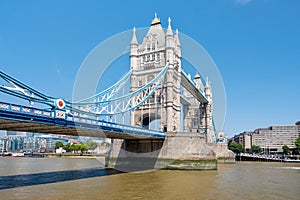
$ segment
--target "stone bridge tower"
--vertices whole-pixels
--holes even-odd
[[[200,103],[192,94],[185,90],[183,90],[182,94],[189,102],[189,104],[183,104],[182,109],[183,107],[183,132],[195,132],[205,134],[206,138],[206,142],[215,144],[216,140],[213,128],[213,105],[212,90],[210,82],[207,77],[205,84],[204,85],[199,74],[197,72],[193,80],[198,90],[202,91],[205,95],[208,101],[207,103]]]
[[[168,19],[168,26],[166,30],[163,29],[159,18],[155,16],[147,33],[139,45],[134,27],[133,34],[130,46],[130,67],[132,70],[132,74],[130,78],[130,88],[131,92],[139,89],[152,80],[163,70],[167,63],[169,63],[169,67],[166,73],[164,81],[156,90],[150,98],[142,105],[130,112],[130,122],[132,126],[142,126],[147,128],[151,128],[151,121],[160,120],[159,129],[165,131],[165,137],[162,139],[144,138],[128,139],[113,139],[111,149],[109,155],[106,159],[106,165],[122,171],[132,171],[159,168],[182,169],[216,169],[216,155],[227,156],[227,145],[218,147],[214,139],[212,115],[213,106],[212,101],[212,89],[209,81],[207,79],[204,85],[199,74],[195,75],[193,80],[183,71],[181,63],[181,45],[179,39],[177,29],[174,34],[171,28],[171,18]],[[200,93],[205,95],[205,100],[196,95]]]
[[[131,91],[135,91],[153,79],[165,66],[168,61],[170,65],[165,78],[164,84],[160,86],[153,96],[143,105],[131,112],[131,125],[138,126],[148,127],[151,122],[155,120],[160,120],[160,130],[169,131],[180,131],[180,91],[181,69],[181,47],[177,29],[174,35],[171,26],[171,18],[168,19],[168,26],[166,31],[162,28],[160,20],[155,14],[155,16],[148,31],[141,44],[139,44],[136,37],[135,28],[133,30],[133,35],[130,47],[130,66],[133,71],[131,78]]]

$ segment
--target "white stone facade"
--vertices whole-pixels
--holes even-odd
[[[181,72],[182,68],[181,63],[181,46],[177,30],[173,33],[171,26],[171,18],[168,19],[168,26],[165,32],[161,25],[160,19],[155,16],[148,31],[140,45],[136,37],[135,29],[133,29],[133,35],[130,47],[130,67],[133,71],[131,78],[131,91],[135,91],[153,79],[165,66],[168,61],[170,66],[166,74],[165,80],[163,85],[159,87],[151,99],[137,109],[131,112],[131,125],[148,127],[153,120],[160,119],[160,130],[175,132],[181,131],[192,132],[196,132],[206,134],[207,142],[211,143],[215,142],[212,119],[212,89],[209,81],[207,79],[205,87],[198,73],[194,78],[194,82],[197,88],[204,92],[209,102],[205,105],[196,100],[190,93],[181,86]],[[189,103],[183,103],[183,96],[185,96]],[[183,117],[183,122],[179,121]],[[183,112],[181,117],[181,108]]]

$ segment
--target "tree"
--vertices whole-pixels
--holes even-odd
[[[88,146],[87,145],[83,143],[83,144],[80,145],[80,151],[83,152],[88,150]]]
[[[242,144],[239,144],[234,141],[230,143],[229,148],[231,150],[236,153],[241,153],[243,150]]]
[[[95,142],[87,142],[86,145],[87,145],[87,149],[90,150],[95,150],[97,147],[97,143]]]
[[[67,151],[65,152],[70,152],[71,151],[70,146],[71,146],[69,142],[68,144],[64,145],[63,148],[65,150]]]
[[[300,135],[296,140],[295,142],[296,150],[299,155],[300,151]]]
[[[284,154],[288,155],[289,153],[290,155],[290,150],[288,146],[286,145],[285,144],[282,148],[284,152]]]
[[[74,151],[76,152],[80,151],[80,144],[74,144]]]
[[[260,153],[262,151],[260,146],[253,145],[251,148],[251,152],[256,153]]]
[[[55,144],[55,149],[58,149],[62,147],[63,149],[64,145],[61,141],[57,141]]]
[[[78,151],[82,149],[80,149],[80,144],[71,144],[70,147],[70,152],[74,152],[73,153]]]

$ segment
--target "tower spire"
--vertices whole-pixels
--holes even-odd
[[[179,34],[178,29],[176,29],[175,36],[175,40],[176,40],[178,45],[180,46]]]
[[[136,36],[136,29],[134,26],[133,30],[133,34],[131,42],[131,44],[138,44],[138,42]]]
[[[171,26],[171,19],[172,18],[168,17],[168,25],[166,34],[169,35],[173,35],[172,29]]]
[[[172,18],[168,17],[168,27],[171,27],[171,19]]]

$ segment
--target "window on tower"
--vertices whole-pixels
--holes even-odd
[[[150,101],[148,102],[153,103],[155,102],[155,94],[153,93],[150,98]]]
[[[160,55],[161,54],[157,53],[156,58],[158,60],[160,60]]]
[[[156,102],[160,103],[161,101],[161,97],[158,95],[156,98]]]
[[[147,51],[150,51],[150,43],[148,43],[147,46]]]
[[[147,55],[147,57],[146,61],[150,61],[150,55]]]
[[[151,59],[151,61],[155,60],[155,54],[152,54]]]
[[[155,43],[152,43],[152,50],[155,50]]]
[[[142,85],[142,81],[140,79],[138,82],[138,86],[141,87]]]

